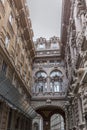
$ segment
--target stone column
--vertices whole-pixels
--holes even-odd
[[[50,130],[50,119],[43,119],[43,130]]]
[[[43,130],[43,127],[42,129],[43,125],[42,118],[40,118],[40,125],[39,130]]]
[[[83,114],[82,110],[81,106],[82,108],[81,103],[80,99],[81,100],[79,95],[78,100],[78,106],[79,112],[78,110],[79,114],[79,124],[80,122],[79,126],[80,124],[80,129],[82,130],[83,129],[82,126],[82,121],[83,123],[82,118],[82,112]]]
[[[48,75],[47,80],[47,92],[50,92],[50,77]]]
[[[65,115],[64,126],[64,130],[69,130],[69,112],[67,107],[65,110]]]

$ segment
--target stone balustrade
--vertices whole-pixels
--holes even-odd
[[[32,98],[65,98],[66,96],[66,92],[46,92],[42,93],[32,93]]]

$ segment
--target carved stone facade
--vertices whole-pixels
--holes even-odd
[[[56,37],[51,37],[53,38],[49,38],[51,39],[47,41],[46,39],[42,38],[37,39],[36,43],[35,41],[36,50],[36,54],[34,59],[33,68],[33,93],[37,95],[42,93],[45,98],[46,93],[47,94],[47,98],[48,97],[53,94],[55,97],[55,95],[59,95],[61,98],[61,94],[62,96],[66,96],[65,95],[67,84],[67,80],[65,70],[65,68],[66,70],[64,61],[61,57],[61,44],[58,38]]]
[[[67,35],[66,48],[65,53],[66,51],[65,61],[66,59],[67,76],[69,80],[67,98],[68,96],[69,103],[67,106],[69,126],[69,130],[86,130],[87,128],[87,118],[86,120],[87,112],[86,94],[87,75],[86,71],[87,71],[86,67],[87,63],[86,59],[87,43],[87,1],[85,0],[72,0],[71,3],[71,9],[69,23]]]
[[[50,130],[50,119],[53,114],[61,114],[64,120],[64,130],[87,130],[87,0],[63,0],[63,5],[61,29],[61,39],[55,36],[47,40],[44,38],[39,38],[33,43],[33,34],[31,22],[29,15],[29,10],[26,3],[26,0],[0,0],[0,130],[33,130],[32,123],[32,119],[39,113],[43,118],[43,130]],[[37,128],[37,124],[35,124],[35,129]]]
[[[28,113],[30,105],[31,92],[32,80],[32,62],[35,54],[33,42],[33,35],[30,18],[29,17],[29,11],[24,0],[19,0],[21,1],[15,0],[0,0],[0,130],[12,130],[10,129],[19,130],[27,130],[31,129],[32,122],[31,121],[32,117]]]
[[[64,114],[66,110],[65,107],[68,101],[67,100],[66,93],[67,95],[67,89],[68,81],[66,75],[66,68],[64,59],[61,56],[61,45],[62,45],[59,39],[59,38],[54,36],[48,40],[45,40],[47,39],[40,37],[42,38],[37,39],[35,43],[35,48],[36,54],[33,63],[33,83],[32,92],[31,105],[33,109],[37,112],[42,115],[43,119],[43,130],[50,129],[50,121],[51,117],[53,114],[57,114],[59,112],[56,110],[59,110],[63,117],[64,118],[66,118],[66,115]],[[51,109],[49,108],[53,107],[56,108],[51,110]],[[42,109],[42,108],[44,108],[44,113]],[[47,117],[46,119],[46,115],[50,115]],[[48,124],[48,126],[45,125]],[[66,120],[65,123],[66,125]],[[65,127],[67,130],[66,126]]]

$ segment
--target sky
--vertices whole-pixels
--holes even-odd
[[[62,0],[27,0],[27,1],[29,8],[30,14],[30,18],[32,23],[32,27],[34,34],[34,40],[35,40],[40,37],[45,37],[43,38],[49,39],[51,37],[55,36],[60,37],[61,25],[61,20],[62,4]]]

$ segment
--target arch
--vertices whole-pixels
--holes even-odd
[[[45,43],[39,43],[37,47],[39,49],[45,49]]]
[[[57,102],[56,101],[49,104],[47,103],[46,105],[46,101],[40,102],[38,102],[38,103],[34,101],[34,103],[32,100],[32,106],[37,113],[40,114],[43,120],[43,125],[45,128],[45,124],[47,121],[49,126],[50,119],[53,114],[59,114],[63,117],[64,121],[64,125],[65,127],[63,128],[66,128],[66,112],[65,105],[66,101],[62,101],[61,103],[61,101]],[[48,115],[46,116],[44,116],[44,114],[45,112],[46,114],[45,115]]]
[[[40,70],[36,72],[35,75],[35,76],[39,78],[41,75],[41,77],[45,77],[46,78],[47,77],[47,73],[43,70]]]
[[[35,74],[35,92],[42,93],[45,91],[47,91],[47,75],[45,71],[41,70],[39,72],[38,70]]]
[[[60,114],[63,118],[65,122],[65,111],[63,107],[62,106],[50,105],[45,105],[37,107],[35,111],[39,114],[44,118],[50,118],[51,118],[51,116],[55,114]],[[45,116],[44,112],[48,112],[48,114],[49,112],[48,117],[47,116],[45,117]],[[45,114],[47,115],[47,113]]]
[[[62,75],[63,75],[61,71],[57,69],[55,69],[50,72],[50,76],[55,73],[55,75],[62,77]]]
[[[58,92],[62,91],[62,72],[59,70],[56,69],[50,72],[50,88],[52,92]]]
[[[51,73],[51,72],[56,70],[61,72],[63,77],[64,75],[64,68],[58,67],[56,68],[52,68],[50,71],[49,76]]]

